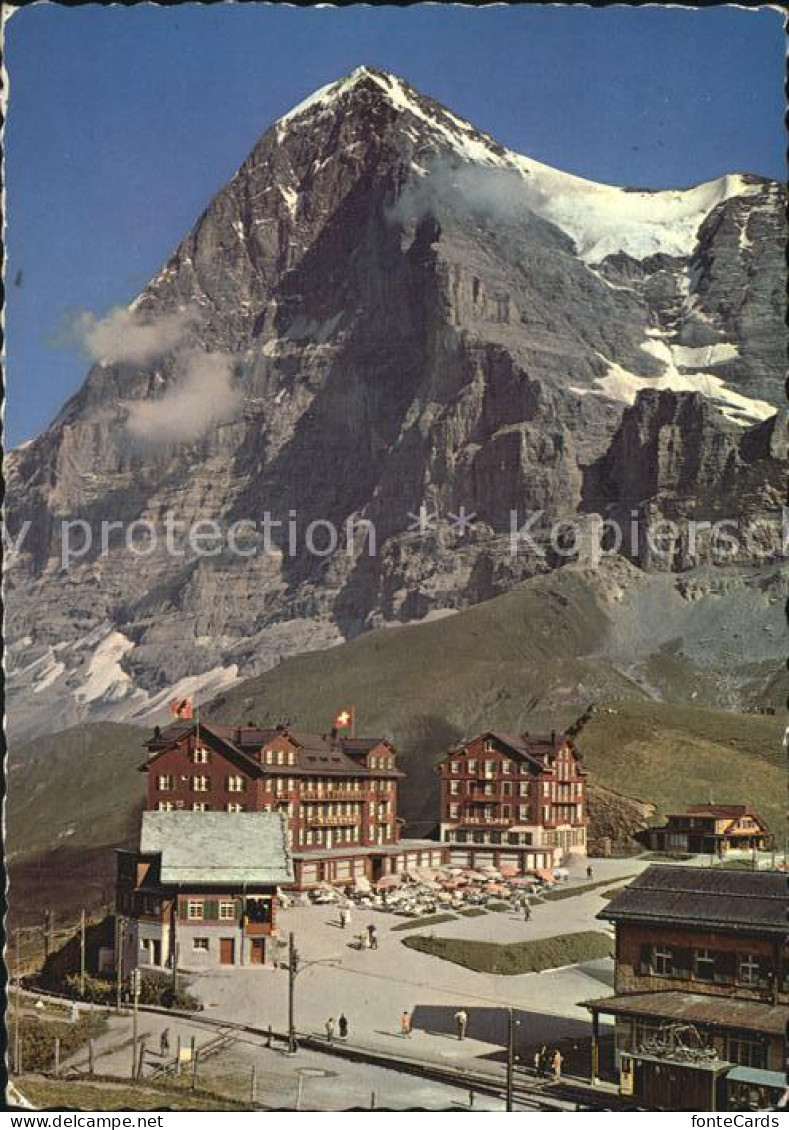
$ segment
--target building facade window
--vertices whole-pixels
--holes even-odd
[[[190,785],[192,791],[201,792],[205,792],[210,790],[210,778],[206,776],[195,776],[191,778]]]
[[[209,750],[203,747],[199,747],[194,749],[191,754],[191,761],[196,764],[208,764],[210,761],[210,755]]]
[[[219,920],[235,920],[235,904],[233,900],[219,900],[218,914]]]
[[[245,791],[246,787],[246,781],[244,777],[239,775],[228,776],[226,783],[227,791],[236,793]]]
[[[187,905],[187,918],[191,920],[203,920],[204,916],[204,904],[202,900],[188,900]]]
[[[210,811],[210,806],[205,802],[193,802],[192,807],[192,811]]]
[[[196,952],[209,952],[209,939],[206,937],[195,937],[193,940],[193,950]]]
[[[715,968],[715,960],[713,955],[709,949],[701,949],[695,951],[695,975],[698,980],[706,981],[710,982],[714,980]]]
[[[227,812],[237,813],[245,811],[245,806],[239,803],[228,802],[226,806]]]
[[[171,811],[175,810],[175,804],[170,801],[160,801],[156,803],[156,811]]]
[[[172,775],[160,775],[156,777],[157,785],[157,791],[171,791],[174,786],[174,779]]]
[[[763,1042],[758,1040],[729,1036],[727,1044],[727,1059],[739,1065],[764,1070],[766,1066],[766,1048]]]
[[[652,973],[658,976],[671,976],[673,969],[673,954],[670,949],[655,945],[652,956]]]
[[[754,985],[758,984],[761,978],[760,969],[760,963],[758,957],[752,954],[745,954],[740,956],[739,963],[739,980],[742,984],[749,985]]]

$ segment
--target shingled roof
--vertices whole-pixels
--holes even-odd
[[[293,867],[287,839],[287,824],[280,813],[264,812],[236,813],[176,811],[176,812],[143,812],[140,846],[141,853],[161,855],[160,879],[163,884],[209,885],[214,884],[275,886],[293,882]]]
[[[789,889],[786,875],[778,872],[755,872],[729,869],[671,866],[651,866],[617,894],[596,917],[614,922],[640,922],[656,924],[682,924],[741,932],[789,935]]]
[[[730,996],[720,997],[670,990],[666,991],[622,994],[580,1002],[593,1013],[654,1019],[667,1022],[679,1022],[708,1025],[717,1028],[741,1031],[753,1031],[762,1034],[784,1035],[789,1021],[789,1006],[734,998]]]
[[[528,734],[518,735],[498,730],[488,730],[457,744],[450,750],[448,756],[459,752],[472,742],[484,738],[492,738],[506,747],[515,758],[527,761],[539,769],[544,769],[544,761],[547,756],[557,754],[568,740],[580,757],[580,753],[569,734],[557,732],[549,735],[532,735]]]
[[[317,774],[398,778],[405,775],[397,769],[368,769],[361,758],[378,745],[386,745],[392,750],[391,744],[383,737],[352,738],[315,733],[283,727],[265,730],[255,727],[240,727],[201,721],[199,727],[202,736],[241,767],[258,776],[268,773],[286,773],[290,776]],[[197,728],[197,721],[175,723],[155,734],[146,744],[154,756],[147,764],[139,767],[145,771],[155,758],[180,741]],[[285,736],[295,747],[295,764],[284,766],[263,764],[253,755],[276,739]]]

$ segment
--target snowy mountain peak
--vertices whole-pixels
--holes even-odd
[[[360,66],[346,76],[317,90],[274,123],[280,141],[288,128],[313,124],[316,118],[341,111],[349,111],[372,100],[383,100],[398,114],[410,117],[410,124],[417,127],[422,135],[427,134],[437,149],[451,149],[462,159],[490,164],[501,164],[506,157],[506,150],[491,138],[438,103],[423,95],[403,79],[389,72],[366,66]]]

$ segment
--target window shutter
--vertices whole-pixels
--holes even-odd
[[[640,958],[637,972],[641,975],[648,976],[650,972],[651,952],[652,946],[648,943],[642,943],[640,949]]]
[[[214,899],[206,899],[204,906],[204,918],[207,920],[218,920],[218,900]]]
[[[737,954],[731,951],[721,951],[716,954],[715,981],[719,983],[731,983],[735,980],[737,965]]]
[[[680,948],[675,948],[673,955],[673,975],[678,979],[689,980],[691,977],[693,966],[694,957],[692,949]]]

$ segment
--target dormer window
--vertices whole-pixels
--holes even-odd
[[[194,764],[208,764],[210,761],[210,754],[208,749],[204,747],[197,747],[192,750],[191,759]]]
[[[490,739],[485,740],[484,748],[485,752],[494,752],[494,742]]]

